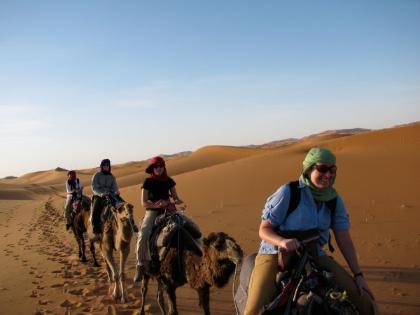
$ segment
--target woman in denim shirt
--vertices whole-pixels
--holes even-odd
[[[248,288],[248,299],[244,315],[260,314],[262,307],[272,301],[276,295],[276,285],[275,280],[278,269],[277,247],[289,253],[295,251],[300,245],[298,240],[282,238],[277,232],[282,231],[301,231],[313,229],[317,229],[320,236],[317,261],[320,266],[335,273],[337,282],[346,290],[360,314],[373,314],[377,312],[372,292],[369,288],[360,268],[354,246],[349,232],[350,224],[347,212],[342,200],[333,186],[336,176],[336,157],[330,150],[323,148],[312,148],[308,153],[304,161],[301,175],[299,179],[300,201],[295,210],[287,215],[291,193],[290,186],[286,184],[280,187],[267,201],[265,205],[259,230],[259,235],[262,240]],[[333,230],[337,244],[354,276],[349,275],[338,263],[324,253],[322,247],[328,242],[329,234],[329,229]],[[336,208],[332,216],[325,203],[336,198]]]

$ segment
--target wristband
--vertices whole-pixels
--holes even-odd
[[[359,273],[355,273],[353,276],[354,278],[361,277],[363,278],[364,276],[365,275],[361,272],[357,272]]]

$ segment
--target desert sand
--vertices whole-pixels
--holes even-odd
[[[279,186],[298,177],[304,156],[310,147],[323,146],[332,149],[337,155],[338,174],[335,186],[343,198],[349,212],[352,225],[351,231],[362,268],[375,295],[382,314],[420,314],[420,123],[410,125],[354,134],[327,133],[304,138],[296,142],[264,147],[247,147],[207,146],[189,155],[169,158],[167,165],[168,173],[177,181],[177,190],[188,206],[187,214],[201,226],[204,236],[213,231],[223,231],[234,237],[247,254],[258,249],[258,229],[261,211],[265,201]],[[93,268],[91,260],[85,264],[78,261],[76,243],[71,232],[66,232],[62,215],[65,191],[66,170],[56,169],[27,174],[20,177],[0,180],[0,314],[138,314],[139,288],[132,281],[135,258],[133,241],[127,268],[130,303],[115,304],[108,293],[108,286],[103,268]],[[120,186],[123,197],[135,206],[136,222],[145,214],[140,204],[140,186],[145,177],[144,169],[147,162],[131,162],[113,166],[113,172]],[[222,289],[211,289],[211,309],[213,314],[234,314],[231,284]],[[182,314],[201,314],[195,291],[185,286],[177,291],[178,311]],[[155,283],[153,282],[146,301],[148,314],[160,314],[155,299]],[[86,193],[90,196],[90,180],[97,168],[78,170]],[[342,263],[343,259],[337,251],[333,255]]]

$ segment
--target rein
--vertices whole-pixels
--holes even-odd
[[[233,279],[232,290],[232,294],[234,303],[235,311],[236,315],[240,315],[239,311],[235,298],[235,286],[237,275],[238,266],[239,265],[235,264],[235,269]]]

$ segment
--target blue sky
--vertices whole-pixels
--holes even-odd
[[[420,120],[420,2],[415,0],[393,1],[91,1],[0,1],[0,143],[2,150],[0,161],[0,177],[59,167],[69,168],[95,167],[102,158],[108,157],[116,163],[145,159],[160,153],[173,153],[213,144],[240,145],[261,143],[291,137],[300,137],[330,129],[362,127],[375,129]]]

